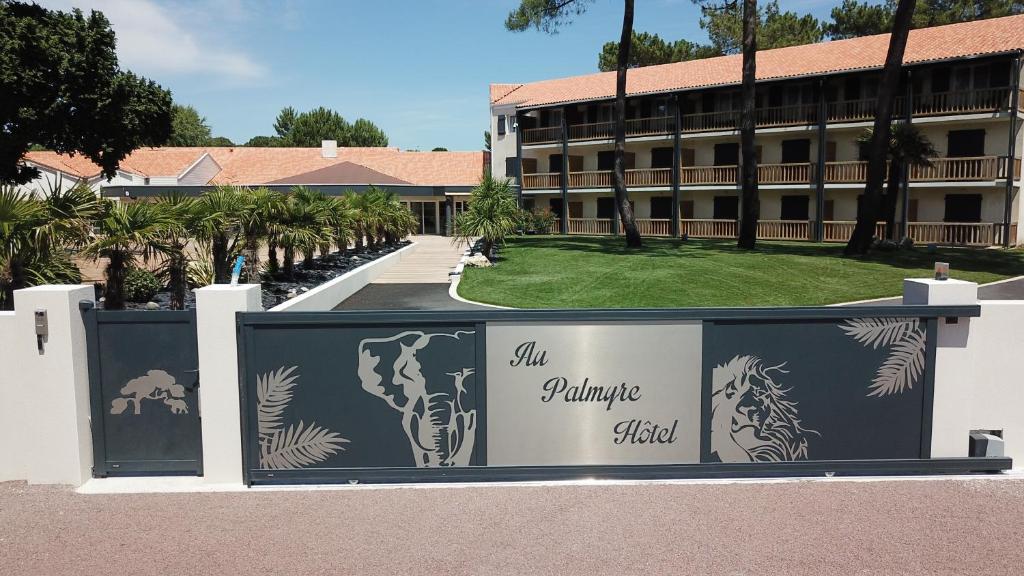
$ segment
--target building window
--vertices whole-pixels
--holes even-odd
[[[945,196],[945,203],[944,222],[976,223],[981,221],[981,214],[982,196],[979,194],[949,194]]]
[[[550,198],[549,201],[549,207],[550,211],[554,214],[556,218],[561,218],[563,213],[563,204],[561,198]]]
[[[653,219],[672,219],[672,197],[652,197],[650,200],[650,217]]]
[[[513,157],[509,157],[505,159],[505,174],[506,178],[518,178],[517,158]]]
[[[739,148],[738,143],[719,143],[714,146],[714,166],[734,166],[739,164]]]
[[[805,221],[809,220],[809,196],[797,196],[781,196],[781,220],[800,221]]]
[[[738,220],[738,210],[739,200],[738,196],[714,196],[713,218],[724,220]]]
[[[680,218],[685,220],[694,219],[694,201],[690,200],[684,200],[679,203],[680,207]]]
[[[597,218],[602,219],[614,219],[616,210],[615,203],[615,199],[611,197],[599,197],[597,200]]]
[[[671,147],[660,147],[651,149],[651,167],[656,169],[659,168],[671,168],[674,154],[674,149]]]
[[[974,129],[972,130],[952,130],[948,132],[947,141],[947,157],[973,157],[984,156],[985,152],[985,129]]]
[[[803,163],[808,163],[810,160],[810,139],[796,139],[794,140],[786,140],[782,141],[782,164]]]
[[[497,135],[502,136],[506,134],[506,115],[499,115],[497,123]]]
[[[583,203],[580,201],[569,201],[569,218],[583,218]]]

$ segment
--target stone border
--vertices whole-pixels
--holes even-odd
[[[471,247],[467,247],[455,268],[449,272],[449,296],[454,300],[473,305],[497,309],[511,310],[516,308],[484,303],[470,300],[460,296],[458,293],[458,287],[461,281],[463,272],[466,266],[466,262],[473,252]]]
[[[413,242],[407,246],[351,270],[300,295],[279,304],[268,310],[272,312],[293,311],[330,311],[341,302],[366,286],[397,264],[404,258],[416,250],[417,244]]]

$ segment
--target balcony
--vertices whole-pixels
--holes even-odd
[[[908,234],[916,243],[970,246],[989,246],[1002,244],[1004,226],[998,223],[909,222]],[[760,220],[758,224],[758,238],[764,240],[810,241],[813,237],[814,221]],[[736,239],[738,232],[738,224],[736,220],[713,219],[680,219],[679,224],[680,234],[695,238],[718,239]],[[609,219],[589,218],[569,218],[567,223],[569,235],[611,235],[615,221]],[[847,242],[854,229],[856,221],[824,221],[823,226],[824,242]],[[641,235],[648,237],[671,237],[671,219],[641,219],[637,218],[636,223]],[[875,230],[876,237],[883,237],[885,233],[885,222],[877,222]],[[1010,226],[1011,245],[1016,237],[1017,227],[1016,222]],[[560,221],[556,218],[551,231],[560,231]]]
[[[933,158],[930,166],[913,166],[910,171],[910,180],[914,182],[951,182],[994,181],[1005,179],[1007,175],[1007,157],[995,156],[960,158]],[[810,184],[816,182],[817,165],[811,163],[789,164],[758,164],[758,180],[760,184]],[[737,185],[740,167],[731,166],[696,166],[682,167],[680,171],[680,185],[685,186]],[[840,162],[825,162],[825,183],[862,183],[866,180],[867,161],[844,161]],[[635,188],[672,186],[671,168],[626,169],[626,186]],[[613,185],[613,171],[580,171],[569,173],[568,189],[610,189]],[[523,188],[527,190],[560,189],[561,177],[560,173],[538,173],[523,175]],[[1015,176],[1021,175],[1021,158],[1016,158],[1013,163]]]
[[[1011,88],[993,88],[980,90],[919,94],[910,98],[914,117],[998,112],[1010,109]],[[819,104],[799,104],[795,105],[757,108],[756,113],[756,127],[763,128],[808,125],[818,123]],[[740,112],[735,110],[681,115],[681,133],[736,130],[739,126]],[[860,122],[872,121],[876,113],[877,98],[828,102],[826,106],[826,122],[831,123]],[[674,132],[674,120],[672,116],[630,119],[626,121],[626,137],[668,135]],[[601,122],[567,126],[568,141],[605,140],[614,138],[614,122]],[[521,135],[523,144],[547,144],[561,142],[561,127],[524,128]],[[902,95],[896,99],[893,114],[897,119],[905,114],[907,99]],[[1018,110],[1024,111],[1024,89],[1018,100]]]

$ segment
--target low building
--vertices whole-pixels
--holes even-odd
[[[263,186],[284,191],[301,184],[334,195],[351,190],[359,192],[370,186],[384,187],[396,193],[420,219],[420,234],[443,234],[453,213],[462,209],[472,188],[478,184],[489,163],[488,152],[426,152],[402,151],[396,148],[339,148],[334,141],[325,141],[320,148],[172,147],[137,149],[123,160],[115,177],[108,180],[100,174],[100,167],[80,155],[72,156],[45,151],[29,152],[24,162],[39,169],[40,177],[21,188],[38,193],[85,183],[102,196],[118,198],[144,198],[169,193],[197,194],[220,185]]]
[[[911,166],[900,186],[900,230],[918,242],[985,245],[1022,244],[1020,188],[1021,120],[1024,108],[1020,87],[1024,21],[1024,15],[912,30],[906,49],[901,94],[894,103],[894,119],[914,123],[939,151],[929,166]],[[756,129],[761,220],[758,233],[761,238],[845,241],[853,229],[866,174],[866,161],[858,139],[873,123],[879,82],[890,38],[887,34],[758,52]],[[629,70],[627,87],[626,182],[641,234],[731,238],[737,232],[741,55],[734,55]],[[557,216],[561,233],[606,234],[619,229],[612,188],[615,72],[608,72],[520,84],[491,84],[490,101],[495,176],[514,178],[520,185],[525,208],[550,208]]]

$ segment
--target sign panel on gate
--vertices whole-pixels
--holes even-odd
[[[701,365],[702,326],[700,322],[625,324],[566,324],[496,323],[487,326],[487,465],[570,465],[671,464],[698,462],[700,451]]]

